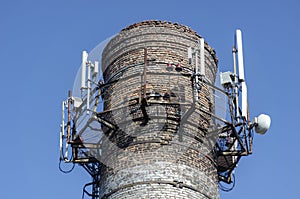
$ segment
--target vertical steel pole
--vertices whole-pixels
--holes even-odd
[[[147,48],[144,48],[144,63],[143,78],[143,98],[145,101],[146,97],[146,83],[147,79],[146,74],[147,76],[146,72],[147,66]]]
[[[90,104],[90,91],[91,87],[90,89],[91,77],[91,64],[90,62],[86,65],[88,66],[87,69],[88,70],[87,73],[87,95],[86,102],[87,100],[86,105],[86,112],[87,116],[89,114]]]
[[[71,100],[71,92],[69,89],[68,94],[68,105],[67,109],[68,107],[68,113],[67,111],[68,116],[67,127],[67,142],[70,142],[71,132],[71,108],[70,108],[72,103]]]
[[[65,131],[65,116],[64,118],[65,114],[65,101],[63,101],[62,104],[62,119],[61,124],[60,139],[60,158],[62,159],[64,158],[63,155],[64,157],[63,152],[63,141],[65,134],[64,129]]]
[[[195,85],[196,83],[195,88],[196,92],[195,93],[195,100],[197,103],[198,99],[198,77],[199,79],[198,74],[198,50],[196,47],[195,54],[195,72],[196,74]]]
[[[235,120],[236,118],[238,122],[239,120],[239,113],[238,109],[239,105],[238,98],[238,94],[237,81],[238,83],[237,77],[236,62],[236,53],[237,51],[235,45],[232,50],[233,58],[234,74],[234,80],[233,78],[234,85],[235,101]]]

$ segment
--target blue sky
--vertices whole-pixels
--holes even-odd
[[[298,198],[299,181],[300,175],[298,171],[300,163],[297,146],[300,140],[299,125],[299,92],[300,18],[300,2],[296,0],[238,1],[168,1],[157,0],[147,1],[114,1],[84,0],[63,1],[11,0],[0,2],[0,58],[1,76],[0,80],[1,92],[0,102],[2,106],[0,117],[1,125],[2,151],[0,169],[0,186],[1,198],[52,198],[81,198],[82,186],[91,179],[82,168],[78,167],[70,174],[66,175],[58,171],[59,147],[59,131],[61,100],[66,98],[67,90],[72,88],[74,79],[80,63],[82,49],[90,51],[99,43],[132,23],[148,19],[158,19],[181,23],[189,26],[203,36],[210,45],[215,48],[219,61],[219,69],[225,71],[231,69],[232,61],[231,49],[233,42],[233,35],[236,28],[243,30],[246,79],[248,84],[250,109],[252,117],[264,112],[272,116],[271,130],[264,136],[255,135],[254,146],[254,154],[241,160],[236,171],[236,185],[233,191],[227,193],[221,192],[221,199],[284,198]]]

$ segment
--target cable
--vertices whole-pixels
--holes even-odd
[[[229,191],[233,190],[233,189],[235,186],[235,176],[232,172],[232,186],[228,188],[222,185],[220,181],[219,184],[219,186],[221,190],[225,192],[229,192]]]
[[[71,170],[72,172],[75,166],[75,164],[73,161],[72,164],[73,164],[71,168],[72,169],[67,170],[63,170],[61,167],[61,163],[62,161],[60,158],[59,163],[59,170],[64,173],[66,174],[71,172]]]

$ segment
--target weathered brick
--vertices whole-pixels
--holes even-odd
[[[108,43],[102,54],[102,66],[105,81],[118,80],[110,86],[104,94],[105,101],[104,110],[114,110],[104,114],[104,118],[113,123],[119,128],[115,131],[111,131],[107,128],[103,128],[105,136],[101,146],[103,164],[107,166],[101,169],[101,197],[118,198],[215,198],[219,198],[217,172],[215,166],[214,154],[206,144],[206,131],[213,122],[210,116],[200,111],[200,108],[213,112],[213,98],[208,87],[204,85],[199,92],[199,100],[193,108],[194,94],[193,84],[189,75],[193,73],[195,63],[188,65],[187,48],[196,46],[200,37],[196,32],[185,26],[174,23],[155,21],[147,21],[135,24],[124,29]],[[205,74],[210,82],[214,84],[217,68],[217,59],[214,50],[205,42]],[[141,106],[144,90],[146,94],[147,103],[152,105],[145,107],[149,120],[144,124],[145,114]],[[143,85],[144,55],[144,48],[147,48],[146,86]],[[176,71],[175,68],[178,64],[183,67],[182,71]],[[173,71],[167,70],[168,64],[172,65]],[[191,108],[192,111],[188,118],[184,119]]]

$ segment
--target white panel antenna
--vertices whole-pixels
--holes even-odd
[[[238,61],[238,65],[239,79],[240,81],[244,81],[244,69],[243,54],[242,37],[242,35],[241,30],[237,29],[236,32],[236,39],[237,47]]]
[[[89,61],[87,64],[88,68],[87,75],[87,93],[86,104],[87,106],[86,105],[87,112],[85,113],[89,114],[90,104],[90,99],[91,83],[91,71],[92,63]]]
[[[248,112],[248,104],[247,91],[247,87],[245,82],[241,82],[242,96],[241,101],[242,99],[242,117],[246,118],[247,120]]]
[[[202,38],[200,38],[200,75],[203,75],[204,77],[205,73],[205,63],[204,48],[204,39]]]
[[[242,100],[242,117],[246,118],[247,120],[248,112],[248,106],[247,91],[247,87],[245,82],[244,71],[243,53],[242,36],[241,30],[237,29],[236,32],[236,41],[237,47],[238,65],[238,74],[239,82],[241,82],[242,97],[241,102]]]
[[[81,72],[81,89],[85,89],[86,87],[86,67],[88,55],[89,54],[85,51],[82,52],[82,57]]]
[[[94,75],[95,75],[99,73],[99,62],[97,61],[95,61],[94,68]]]

